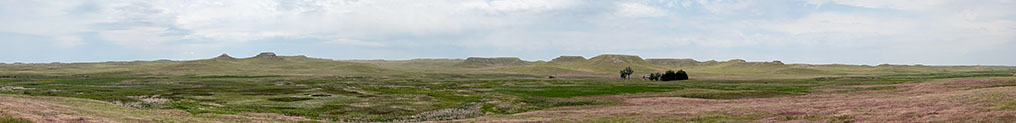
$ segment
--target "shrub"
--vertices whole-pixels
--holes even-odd
[[[677,80],[688,80],[689,78],[688,74],[684,71],[682,70],[680,70],[676,72],[677,76]]]
[[[661,73],[651,73],[649,76],[649,80],[656,81],[660,80],[660,79],[662,75]]]
[[[621,79],[625,79],[625,80],[629,78],[630,75],[634,72],[630,67],[630,66],[620,71],[620,75]]]
[[[267,99],[271,101],[286,102],[292,102],[299,101],[310,100],[314,98],[298,97],[282,97],[278,98],[273,98]]]
[[[32,123],[32,121],[27,119],[22,118],[18,118],[14,117],[4,114],[3,113],[5,112],[0,112],[0,123]]]
[[[682,70],[680,70],[677,72],[671,71],[673,70],[669,70],[660,76],[660,80],[663,81],[682,80],[688,80],[689,78],[686,72]]]

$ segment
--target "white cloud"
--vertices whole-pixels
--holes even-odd
[[[376,37],[445,35],[482,30],[488,30],[534,22],[541,12],[569,7],[574,2],[569,0],[546,1],[542,0],[472,0],[468,1],[444,0],[421,2],[413,0],[392,0],[374,1],[340,0],[302,1],[278,0],[245,0],[199,1],[157,0],[153,1],[118,1],[49,2],[45,1],[17,2],[5,2],[0,9],[3,14],[0,19],[6,26],[0,27],[0,32],[11,32],[54,37],[56,43],[67,46],[85,44],[76,33],[89,32],[101,32],[106,35],[113,33],[129,33],[122,30],[147,29],[141,27],[164,27],[182,30],[187,33],[176,39],[194,39],[217,44],[213,42],[230,42],[237,43],[252,40],[281,37],[290,38],[309,38],[335,36],[344,37]],[[95,12],[89,14],[71,13],[90,2],[93,2]],[[118,44],[130,44],[122,38],[112,37],[104,37]],[[155,30],[145,30],[137,33],[149,33]],[[97,24],[105,24],[102,26],[93,26]]]
[[[877,55],[888,56],[910,56],[921,57],[925,60],[940,62],[953,61],[964,61],[958,59],[973,57],[981,57],[988,54],[975,55],[970,53],[976,53],[994,50],[999,50],[1009,44],[1016,42],[1016,23],[1011,17],[1016,16],[1012,8],[1000,7],[1011,4],[980,1],[976,2],[956,1],[920,1],[908,3],[898,3],[899,1],[882,2],[876,1],[833,1],[837,3],[868,8],[884,8],[895,9],[903,12],[905,16],[900,16],[896,14],[877,14],[858,12],[820,12],[811,14],[803,18],[765,25],[764,28],[789,34],[780,39],[804,44],[813,44],[818,46],[874,49],[880,51]],[[907,59],[905,58],[889,58],[893,59]]]
[[[831,1],[840,4],[854,6],[870,8],[879,8],[902,9],[907,10],[918,9],[930,9],[936,6],[941,5],[951,0],[833,0]]]
[[[616,10],[614,13],[615,15],[623,17],[659,17],[664,16],[668,13],[663,10],[650,6],[640,3],[621,3],[616,5]]]
[[[903,20],[892,17],[883,17],[832,12],[825,12],[821,13],[817,13],[798,19],[790,21],[772,23],[768,25],[761,25],[766,29],[786,32],[794,35],[809,34],[851,33],[852,34],[875,35],[892,35],[903,32],[908,31],[907,29],[915,28],[918,25],[913,25],[912,21]]]
[[[378,47],[387,46],[387,44],[379,42],[372,42],[359,40],[347,39],[338,39],[325,42],[329,44],[346,45],[361,46],[365,46]]]
[[[142,1],[0,1],[0,33],[11,33],[43,37],[56,47],[71,47],[104,41],[126,47],[163,47],[146,49],[185,49],[199,51],[264,40],[284,42],[296,39],[311,39],[324,44],[369,47],[381,47],[412,44],[429,44],[484,49],[494,48],[529,51],[552,50],[613,52],[681,47],[722,50],[726,49],[779,50],[791,48],[813,51],[860,49],[889,52],[886,56],[912,55],[925,57],[928,52],[940,53],[946,57],[961,57],[989,49],[1002,49],[1016,40],[1016,11],[1012,7],[1016,2],[983,0],[905,0],[895,1],[873,0],[801,0],[779,1],[725,0],[689,0],[667,1],[644,0],[610,1],[548,0],[337,0],[235,0],[201,1],[160,0]],[[848,6],[816,9],[821,4]],[[853,52],[842,51],[829,54],[849,54]],[[87,37],[94,34],[103,41]]]
[[[80,45],[85,44],[84,40],[77,36],[74,36],[69,34],[65,34],[63,35],[52,35],[53,39],[52,39],[55,45],[61,47],[72,47]]]
[[[574,1],[568,0],[493,0],[491,1],[472,1],[463,3],[463,6],[466,6],[468,8],[472,8],[486,10],[492,10],[500,12],[505,12],[528,11],[540,11],[556,9],[563,7],[569,6],[574,3]]]
[[[753,6],[757,5],[756,1],[746,0],[730,0],[726,1],[722,0],[697,0],[696,2],[701,6],[707,10],[712,13],[719,14],[733,14],[737,11],[743,10]]]
[[[400,0],[372,1],[339,0],[319,1],[256,1],[240,0],[238,1],[192,2],[184,1],[162,1],[152,8],[167,10],[168,16],[176,17],[175,22],[171,24],[183,29],[193,31],[192,36],[208,38],[218,40],[251,40],[272,37],[313,37],[325,35],[340,35],[344,37],[371,37],[401,35],[432,35],[453,34],[477,30],[484,30],[500,28],[505,26],[532,21],[523,19],[533,13],[556,9],[568,5],[569,1],[515,0],[507,0],[485,1],[480,0],[466,1],[432,1],[424,2]]]
[[[83,1],[5,1],[0,4],[0,20],[3,24],[0,28],[0,32],[4,32],[44,36],[49,37],[52,43],[57,46],[66,47],[70,47],[80,45],[86,43],[76,33],[92,30],[88,26],[88,24],[104,21],[102,18],[92,17],[93,13],[71,13],[65,10],[82,5]]]
[[[135,27],[130,29],[106,31],[99,33],[99,36],[104,39],[111,41],[115,44],[139,49],[152,49],[152,46],[160,46],[163,44],[180,39],[167,35],[168,31],[167,28],[161,27]]]

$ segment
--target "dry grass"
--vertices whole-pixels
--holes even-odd
[[[312,121],[305,118],[263,113],[229,114],[204,114],[194,115],[182,111],[174,110],[149,110],[126,107],[110,103],[93,100],[58,97],[45,97],[10,95],[0,95],[0,109],[4,114],[14,118],[25,119],[36,122],[66,122],[99,123],[134,122],[281,122]]]
[[[901,84],[892,89],[880,90],[851,91],[847,92],[837,91],[823,91],[823,93],[790,97],[723,100],[683,98],[679,97],[652,97],[646,98],[634,97],[626,98],[623,105],[588,108],[570,108],[566,107],[508,115],[482,117],[462,121],[507,122],[656,122],[671,122],[675,121],[696,122],[890,122],[1016,122],[1016,111],[999,109],[997,105],[1016,99],[1016,82],[1011,78],[982,78],[980,79],[954,80],[944,80],[920,83]]]

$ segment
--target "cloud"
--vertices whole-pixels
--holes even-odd
[[[624,52],[638,54],[665,54],[673,49],[704,54],[726,52],[700,56],[710,58],[729,58],[747,55],[755,57],[807,57],[813,59],[836,59],[828,56],[869,56],[883,58],[858,62],[919,60],[980,63],[979,58],[1014,55],[1006,52],[984,53],[988,51],[1006,51],[1016,41],[1016,12],[1012,7],[1016,2],[984,0],[920,0],[885,1],[881,0],[795,0],[762,2],[749,0],[633,0],[611,1],[545,0],[315,0],[249,0],[183,1],[177,0],[121,1],[94,0],[88,1],[0,1],[0,34],[27,35],[55,48],[94,47],[110,44],[132,50],[159,51],[217,52],[227,47],[260,51],[264,48],[287,48],[310,52],[307,47],[338,47],[342,46],[381,49],[386,51],[366,53],[362,56],[404,56],[406,52],[418,53],[422,50],[440,49],[427,53],[444,54],[459,54],[463,52],[486,53],[511,56],[518,55],[584,53]],[[295,44],[285,47],[270,47],[253,43],[276,43],[307,42],[311,44]],[[894,58],[897,56],[932,57],[941,59]],[[857,48],[872,52],[856,52]],[[812,56],[800,55],[808,53],[819,54]],[[167,54],[148,54],[154,56],[162,56]],[[490,51],[477,50],[501,49]]]
[[[754,7],[757,5],[756,1],[744,0],[734,0],[726,1],[720,0],[716,1],[706,0],[697,0],[696,2],[711,13],[727,15],[728,14],[733,14],[737,11],[747,9],[750,7]]]
[[[331,44],[344,45],[363,46],[378,47],[387,46],[387,44],[378,42],[372,42],[359,40],[347,39],[338,39],[325,42],[325,43]]]
[[[154,15],[158,16],[171,16],[175,18],[173,22],[167,24],[186,30],[192,31],[191,37],[201,37],[216,40],[254,40],[275,37],[314,37],[326,35],[339,35],[343,37],[368,37],[437,35],[456,34],[470,31],[495,29],[528,22],[525,17],[545,11],[557,9],[568,5],[568,1],[517,0],[505,0],[483,1],[478,0],[464,1],[432,1],[424,2],[400,0],[367,1],[345,0],[311,1],[271,1],[263,0],[259,1],[238,0],[234,1],[195,2],[181,1],[165,1],[157,2],[153,8],[165,11],[166,15]]]
[[[659,17],[663,16],[667,14],[664,10],[661,10],[657,8],[638,3],[622,3],[617,5],[616,11],[614,14],[618,16],[625,17]]]
[[[70,34],[66,34],[64,35],[53,35],[52,38],[53,43],[57,46],[62,47],[72,47],[80,45],[85,44],[84,40],[77,36],[69,35]]]
[[[490,11],[505,12],[531,11],[543,11],[548,10],[559,9],[563,7],[567,7],[575,3],[575,1],[567,0],[550,0],[552,1],[544,0],[490,0],[492,1],[482,2],[473,1],[462,3],[467,8],[471,8]]]
[[[904,10],[925,9],[931,9],[936,6],[944,4],[951,0],[893,0],[889,1],[883,0],[832,0],[832,2],[839,4],[854,6],[869,8],[880,8],[899,9]]]
[[[128,29],[120,30],[116,30],[106,31],[99,33],[99,36],[104,39],[111,41],[115,44],[128,47],[142,49],[149,49],[154,48],[151,46],[161,46],[166,43],[174,41],[180,39],[176,37],[168,36],[169,32],[167,28],[159,27],[135,27]]]
[[[909,10],[904,13],[887,14],[854,12],[818,12],[798,19],[763,25],[765,29],[787,33],[794,36],[820,38],[806,40],[837,40],[854,44],[861,44],[878,45],[883,44],[893,46],[932,46],[940,48],[918,48],[922,51],[928,50],[968,52],[976,49],[953,47],[959,45],[984,45],[976,47],[991,47],[983,44],[998,44],[1002,42],[1012,42],[1016,36],[1014,21],[1010,17],[1016,16],[1016,13],[1009,11],[1009,8],[997,8],[989,2],[973,5],[955,4],[951,6],[938,6],[942,3],[953,3],[957,1],[931,1],[909,2],[913,4],[897,3],[901,1],[888,2],[868,1],[860,0],[858,1],[834,1],[840,4],[854,5],[861,7],[881,7],[899,9],[915,9],[920,8],[920,10]],[[934,46],[943,43],[950,44],[946,46]],[[961,41],[964,43],[945,43]],[[898,16],[904,14],[908,16]],[[884,44],[888,42],[896,43]]]
[[[93,13],[72,13],[64,10],[77,7],[84,4],[80,1],[6,1],[0,4],[0,21],[5,26],[0,26],[0,32],[16,33],[23,34],[36,35],[49,37],[51,43],[57,46],[64,47],[70,47],[87,43],[77,34],[79,32],[90,31],[89,24],[105,21],[103,18],[96,17],[92,17]]]
[[[794,35],[821,34],[848,34],[860,36],[890,35],[894,35],[912,30],[906,30],[914,28],[920,25],[916,25],[910,20],[904,20],[893,17],[886,17],[866,15],[832,12],[822,12],[813,14],[796,20],[772,23],[761,26],[766,29],[788,33]]]

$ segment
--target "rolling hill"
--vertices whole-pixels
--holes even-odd
[[[52,75],[105,74],[161,74],[178,75],[182,74],[203,75],[367,75],[390,74],[423,73],[503,73],[545,75],[570,75],[614,77],[620,69],[631,66],[635,71],[635,76],[656,72],[682,69],[694,74],[693,78],[698,77],[730,77],[734,76],[749,77],[779,77],[804,78],[825,76],[907,74],[977,71],[1016,71],[1016,67],[1002,66],[937,66],[915,65],[890,65],[886,64],[877,66],[832,64],[824,65],[798,64],[785,64],[781,61],[761,62],[751,62],[739,59],[724,61],[699,61],[692,59],[653,58],[645,59],[635,55],[604,54],[587,59],[581,56],[560,56],[548,62],[526,61],[516,57],[497,57],[493,58],[471,57],[464,59],[423,59],[401,60],[336,60],[298,56],[279,56],[268,51],[249,58],[238,58],[225,54],[206,59],[183,61],[162,60],[150,61],[75,63],[17,64],[0,64],[0,74]]]
[[[986,87],[1001,87],[1011,85],[1016,81],[991,79],[986,77],[1011,77],[1016,67],[1002,66],[844,65],[785,64],[781,61],[757,62],[738,59],[723,61],[699,61],[691,59],[646,59],[633,55],[604,54],[587,59],[581,56],[562,56],[548,62],[523,60],[515,57],[451,59],[373,60],[336,60],[296,56],[280,56],[273,53],[262,53],[252,57],[238,58],[225,54],[206,59],[179,61],[164,60],[120,62],[27,64],[0,64],[0,98],[13,101],[0,101],[0,113],[0,122],[6,118],[19,118],[37,121],[63,121],[59,114],[72,117],[65,120],[102,122],[109,121],[132,122],[186,121],[205,122],[240,122],[250,120],[270,122],[282,122],[294,120],[315,120],[339,122],[394,122],[439,121],[485,116],[505,116],[560,107],[565,108],[578,108],[626,105],[624,98],[640,99],[655,96],[701,100],[745,99],[783,97],[818,94],[837,94],[854,91],[883,91],[896,89],[886,85],[926,81],[949,80],[959,78],[980,79],[947,85],[969,85],[980,82]],[[682,69],[690,73],[692,80],[672,81],[617,80],[618,71],[626,67],[632,67],[637,77],[653,72]],[[45,109],[56,113],[36,112],[40,105]]]
[[[465,60],[453,66],[461,67],[474,68],[485,68],[490,67],[495,68],[504,67],[517,66],[521,66],[531,64],[530,62],[521,60],[520,58],[514,57],[500,57],[490,58],[474,57],[470,57]]]
[[[150,70],[146,70],[150,73],[174,74],[176,73],[199,74],[208,74],[212,75],[216,74],[235,75],[272,75],[305,74],[376,74],[386,72],[395,72],[395,70],[380,67],[374,64],[338,61],[328,59],[312,58],[304,56],[278,56],[273,53],[262,53],[256,56],[248,58],[233,58],[225,55],[210,59],[187,61],[177,64]]]

